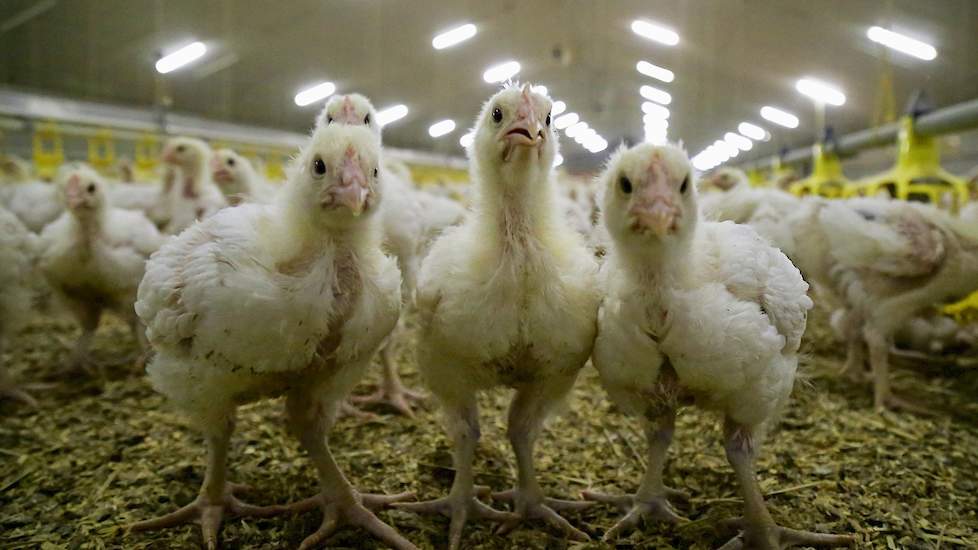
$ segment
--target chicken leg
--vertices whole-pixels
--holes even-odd
[[[2,337],[0,340],[0,397],[7,397],[21,402],[31,407],[37,407],[37,401],[19,385],[17,383],[3,365],[2,361],[3,343]]]
[[[467,399],[459,399],[453,405],[445,404],[446,415],[454,442],[453,462],[455,475],[449,496],[425,502],[395,504],[394,507],[418,513],[431,513],[442,514],[451,518],[449,533],[449,550],[460,549],[463,530],[469,517],[499,522],[517,519],[515,514],[498,511],[484,504],[476,498],[472,465],[476,448],[480,435],[477,404],[474,395],[469,395]]]
[[[268,517],[287,512],[287,508],[283,506],[258,507],[242,502],[236,498],[235,493],[243,491],[246,487],[226,482],[226,463],[231,434],[233,430],[233,420],[222,423],[206,436],[208,447],[208,463],[204,479],[199,494],[193,502],[161,517],[131,524],[128,529],[134,531],[141,531],[161,529],[189,523],[199,523],[201,530],[204,544],[209,550],[218,548],[219,533],[222,522],[226,514],[232,517]]]
[[[796,546],[809,546],[826,547],[849,546],[855,541],[850,536],[825,534],[798,530],[782,527],[776,524],[768,511],[755,475],[753,462],[755,454],[751,429],[728,419],[725,426],[725,449],[728,460],[733,468],[739,484],[744,502],[744,515],[742,519],[735,520],[731,523],[742,528],[743,532],[722,546],[719,550],[738,550],[742,549],[763,550],[776,550]]]
[[[515,489],[492,495],[494,499],[512,501],[517,518],[501,525],[497,533],[505,534],[513,530],[524,520],[539,519],[561,531],[570,539],[580,541],[591,540],[587,534],[573,526],[556,512],[560,510],[579,510],[592,506],[594,502],[569,501],[545,497],[537,480],[533,459],[534,445],[547,415],[555,404],[571,389],[575,376],[526,384],[518,388],[510,407],[508,422],[508,436],[516,457],[518,473],[517,485]]]
[[[890,385],[889,360],[892,344],[891,339],[880,331],[872,328],[867,328],[864,332],[869,351],[874,391],[874,408],[880,412],[888,408],[903,409],[909,412],[924,415],[934,415],[933,411],[922,405],[917,404],[893,394]]]
[[[318,530],[303,541],[299,548],[305,550],[319,546],[325,541],[343,524],[360,527],[396,550],[417,550],[415,546],[397,532],[394,528],[380,520],[371,510],[412,497],[411,492],[394,495],[362,495],[353,488],[339,469],[326,443],[327,408],[320,398],[321,388],[316,385],[295,389],[288,397],[287,408],[290,427],[297,436],[316,467],[321,488],[321,494],[286,507],[293,512],[300,512],[311,508],[310,503],[318,503],[323,509],[323,521]]]
[[[414,412],[412,408],[412,402],[424,401],[425,396],[404,386],[397,371],[397,366],[394,360],[393,334],[379,353],[383,368],[381,381],[374,393],[363,396],[352,396],[351,401],[357,404],[385,404],[396,410],[401,414],[410,418],[414,418]],[[395,329],[394,335],[401,333],[400,329]]]
[[[649,419],[643,422],[648,446],[648,464],[640,486],[635,495],[618,496],[589,491],[582,493],[585,499],[612,504],[619,507],[627,514],[604,534],[603,540],[607,542],[626,534],[637,526],[644,520],[653,520],[674,523],[681,523],[689,520],[675,513],[668,500],[670,496],[688,500],[688,496],[681,492],[664,487],[662,475],[675,427],[675,410],[670,409],[654,420]]]

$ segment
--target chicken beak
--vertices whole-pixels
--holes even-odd
[[[174,164],[177,162],[176,153],[174,149],[170,148],[164,150],[161,157],[163,162]]]
[[[350,209],[355,218],[360,216],[364,209],[369,192],[367,179],[360,164],[356,151],[351,147],[347,149],[339,170],[339,183],[333,188],[331,193],[335,202]]]
[[[516,145],[531,147],[540,145],[544,139],[544,134],[534,106],[528,85],[523,88],[520,104],[517,110],[514,122],[504,130],[503,138],[511,148]]]
[[[78,208],[85,203],[85,198],[81,188],[80,178],[76,175],[71,175],[67,181],[65,189],[65,196],[67,207],[73,210]]]
[[[634,221],[632,226],[636,229],[649,229],[658,237],[662,237],[675,230],[679,212],[672,199],[672,194],[666,183],[653,183],[644,190],[631,210]]]
[[[358,119],[353,101],[349,96],[345,96],[343,100],[342,109],[338,117],[339,121],[345,124],[350,124],[352,125],[362,123],[362,121]]]

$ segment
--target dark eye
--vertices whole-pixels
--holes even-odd
[[[549,126],[551,123],[551,116],[549,112],[548,114],[545,121],[547,126]]]
[[[180,145],[176,148],[177,152],[181,152],[181,153],[185,150],[185,146],[181,145]]]
[[[365,126],[370,124],[370,117],[369,113],[365,116],[364,121]]]
[[[374,178],[378,177],[378,170],[376,167],[373,171],[373,176]]]
[[[333,121],[333,117],[330,115],[328,115],[327,118],[327,124],[331,124]]]
[[[494,122],[499,123],[502,121],[503,115],[502,111],[499,107],[495,107],[492,112],[492,117],[494,121]]]
[[[313,162],[313,171],[315,175],[320,177],[324,175],[326,171],[326,166],[324,161],[320,158],[316,158]]]
[[[680,190],[681,193],[685,193],[687,189],[689,181],[689,175],[687,175],[683,181],[681,185]]]
[[[96,190],[96,186],[94,183],[90,183],[87,188],[87,192],[90,194],[94,194]]]
[[[226,164],[229,166],[234,166],[235,164],[235,162],[233,158],[229,158],[228,160],[227,158]]]
[[[619,180],[619,185],[623,193],[628,194],[632,194],[632,184],[630,180],[625,176],[621,176]]]

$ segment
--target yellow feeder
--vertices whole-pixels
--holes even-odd
[[[767,179],[760,168],[751,168],[747,173],[748,181],[751,187],[768,187],[772,184]]]
[[[920,136],[915,132],[913,116],[907,115],[901,119],[898,140],[898,154],[896,166],[882,174],[864,179],[863,187],[867,196],[875,196],[884,192],[897,199],[926,202],[942,208],[948,208],[955,214],[968,199],[968,187],[964,180],[944,170],[940,165],[940,156],[937,138],[932,136]]]
[[[53,180],[59,167],[64,163],[65,159],[62,136],[59,126],[51,121],[37,125],[33,135],[33,158],[35,172],[39,178],[48,181]]]
[[[160,139],[155,135],[146,133],[142,135],[134,144],[135,163],[134,161],[135,173],[136,181],[144,181],[153,179],[156,174],[156,170],[159,163],[160,149]]]
[[[287,159],[285,155],[272,153],[266,156],[265,171],[266,179],[273,182],[278,182],[284,180],[286,176],[284,167]]]
[[[789,191],[797,196],[814,195],[829,198],[842,198],[847,187],[851,187],[852,182],[843,175],[840,160],[836,154],[827,150],[822,143],[813,146],[813,169],[811,175],[794,183],[789,187]]]
[[[115,146],[111,131],[107,129],[100,129],[93,135],[89,136],[87,141],[88,149],[88,161],[93,167],[104,175],[108,175],[114,168],[114,164],[116,159]]]
[[[953,304],[947,305],[941,308],[942,313],[951,317],[960,324],[967,324],[973,322],[978,321],[978,291],[971,294],[964,299]]]

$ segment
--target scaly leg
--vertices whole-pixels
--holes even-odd
[[[825,534],[785,528],[776,524],[768,511],[755,475],[753,462],[755,453],[750,429],[727,418],[725,429],[725,449],[728,460],[733,468],[739,484],[744,502],[744,518],[733,522],[743,528],[743,532],[725,544],[720,550],[738,550],[746,548],[754,550],[777,550],[794,546],[850,546],[854,541],[851,536]]]
[[[574,376],[563,379],[549,379],[545,383],[533,383],[518,388],[510,408],[508,423],[508,436],[516,457],[518,472],[517,486],[513,490],[495,494],[493,498],[512,501],[518,518],[502,525],[497,533],[502,534],[510,532],[523,521],[530,519],[539,519],[564,533],[568,538],[579,541],[588,541],[591,537],[574,527],[565,519],[558,514],[556,510],[579,510],[592,506],[594,502],[570,501],[544,497],[543,492],[537,481],[533,458],[533,449],[544,420],[551,409],[570,389],[574,381]]]
[[[245,490],[244,486],[228,483],[226,479],[226,469],[227,455],[231,434],[233,430],[233,421],[227,421],[216,427],[215,431],[207,434],[208,454],[208,461],[204,479],[199,494],[193,502],[159,518],[138,522],[129,526],[129,530],[138,531],[153,530],[177,526],[188,523],[196,523],[200,525],[204,543],[208,549],[217,549],[220,529],[225,514],[234,517],[268,517],[288,511],[284,506],[259,507],[242,502],[235,497],[235,493]]]
[[[648,464],[640,486],[635,495],[616,496],[586,490],[582,495],[587,499],[616,505],[627,514],[604,535],[603,540],[607,542],[626,534],[638,526],[644,519],[672,523],[680,523],[689,521],[675,513],[668,500],[670,496],[688,500],[688,496],[679,491],[667,488],[663,482],[662,475],[675,427],[675,410],[669,409],[656,420],[647,419],[643,421],[648,447]]]
[[[376,517],[369,507],[378,508],[414,496],[409,493],[394,495],[362,495],[355,491],[339,469],[326,443],[326,428],[329,416],[324,403],[320,399],[318,386],[298,389],[288,395],[287,408],[290,426],[308,453],[317,470],[321,491],[319,495],[286,507],[295,512],[304,511],[310,508],[310,503],[318,503],[323,509],[323,520],[319,529],[302,542],[299,550],[306,550],[321,545],[343,524],[361,527],[396,550],[417,550],[415,546],[402,536],[393,528]]]
[[[865,372],[866,366],[866,343],[863,336],[863,323],[861,315],[852,310],[846,310],[845,317],[843,324],[847,347],[847,355],[844,369],[842,373],[853,380],[863,381],[867,378]]]
[[[448,496],[429,501],[414,503],[402,503],[393,505],[397,508],[419,513],[433,513],[445,515],[451,518],[449,533],[449,549],[454,550],[460,549],[463,530],[468,518],[471,517],[499,522],[515,519],[516,515],[498,511],[482,503],[476,498],[472,463],[480,434],[476,401],[473,394],[450,404],[445,403],[445,413],[454,442],[453,462],[455,473],[452,487]]]
[[[381,382],[374,393],[364,396],[352,396],[351,401],[358,404],[386,404],[405,416],[411,418],[415,416],[411,403],[415,401],[421,401],[425,399],[423,394],[409,389],[404,386],[397,371],[397,366],[394,360],[394,342],[397,336],[404,333],[398,325],[380,351],[380,356],[383,369]]]
[[[879,413],[888,408],[901,409],[923,415],[934,415],[934,411],[893,394],[890,384],[889,365],[890,350],[892,345],[890,339],[880,331],[872,328],[867,328],[865,332],[865,338],[868,345],[873,378],[874,396],[874,406]]]

